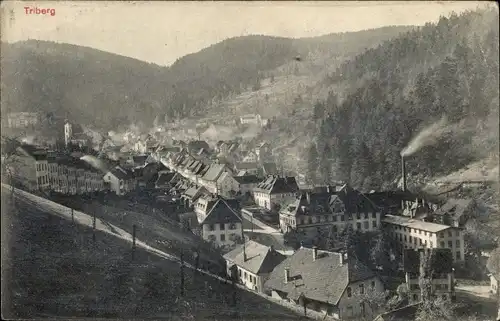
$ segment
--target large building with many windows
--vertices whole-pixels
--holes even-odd
[[[297,198],[281,209],[279,214],[280,228],[282,232],[288,232],[294,230],[298,232],[307,238],[314,238],[321,234],[326,234],[334,236],[342,232],[346,227],[351,226],[353,230],[365,232],[378,230],[381,226],[381,213],[375,205],[360,192],[345,185],[338,190],[333,187],[321,192],[302,192]]]
[[[16,153],[12,157],[12,161],[8,162],[9,171],[12,175],[13,180],[28,190],[32,191],[41,190],[48,190],[50,186],[48,170],[47,151],[36,147],[36,146],[24,144],[20,146],[16,149]]]
[[[402,249],[450,249],[454,261],[464,261],[464,231],[460,228],[413,219],[409,217],[392,215],[386,215],[382,221],[384,227],[392,238],[399,244]]]

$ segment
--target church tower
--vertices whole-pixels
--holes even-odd
[[[67,147],[69,144],[72,138],[73,133],[72,132],[72,126],[67,120],[65,121],[64,130],[65,146]]]

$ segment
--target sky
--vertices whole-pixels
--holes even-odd
[[[40,1],[32,2],[2,1],[2,41],[13,42],[30,39],[45,40],[86,46],[162,65],[170,65],[178,58],[197,51],[228,38],[243,35],[256,34],[297,38],[316,36],[333,33],[368,29],[391,25],[420,25],[438,20],[441,15],[448,16],[453,10],[457,13],[477,8],[483,2],[473,1],[433,1],[387,2],[375,1],[329,2],[132,2],[88,2]],[[55,15],[29,14],[23,7],[43,9],[55,9]]]

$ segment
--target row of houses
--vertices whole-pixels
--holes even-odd
[[[136,188],[137,184],[137,178],[131,170],[119,166],[106,170],[100,169],[95,167],[88,162],[78,157],[48,150],[33,145],[23,144],[16,148],[16,152],[8,163],[9,169],[13,179],[29,191],[52,191],[69,195],[75,195],[86,194],[103,191],[111,191],[119,195],[124,195]]]

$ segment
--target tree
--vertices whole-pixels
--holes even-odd
[[[317,171],[319,164],[319,156],[316,145],[313,142],[309,147],[307,153],[308,157],[307,168],[307,172],[306,176],[309,181],[309,182],[316,183],[317,181]]]

